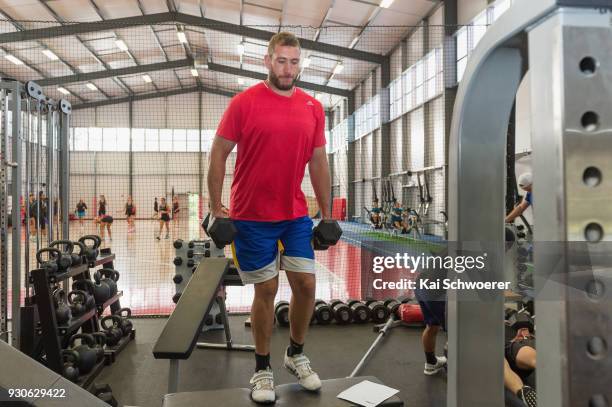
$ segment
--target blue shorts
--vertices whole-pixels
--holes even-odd
[[[394,215],[392,215],[391,218],[392,222],[400,222],[401,224],[402,220],[402,217]]]
[[[232,245],[232,249],[234,260],[242,279],[245,284],[252,284],[264,282],[276,277],[280,269],[295,272],[315,273],[314,253],[311,241],[313,223],[309,216],[286,221],[272,222],[249,221],[233,220],[238,232]]]
[[[446,302],[442,301],[424,301],[418,300],[419,304],[421,308],[424,318],[425,324],[431,326],[440,326],[446,331]]]
[[[83,218],[85,216],[85,212],[77,212],[77,214],[79,218]]]

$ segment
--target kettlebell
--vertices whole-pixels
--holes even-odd
[[[63,289],[59,288],[53,292],[53,297],[55,305],[56,311],[55,309],[56,314],[57,324],[62,326],[70,320],[72,315],[70,307],[66,304],[66,295]]]
[[[99,274],[104,277],[103,281],[108,285],[110,289],[110,293],[111,297],[115,295],[118,289],[116,283],[119,278],[119,274],[116,270],[105,268],[98,270]]]
[[[98,248],[101,242],[97,236],[93,235],[86,235],[81,237],[78,241],[85,245],[85,250],[84,254],[89,262],[95,262],[98,255]],[[90,244],[86,243],[88,242],[93,242]]]
[[[73,280],[72,289],[75,290],[82,291],[85,295],[85,300],[86,298],[85,305],[86,311],[90,310],[96,307],[96,303],[94,298],[94,294],[95,288],[93,281],[82,279],[84,280]]]
[[[78,253],[74,253],[74,249],[73,248],[73,253],[71,254],[72,260],[72,266],[78,266],[84,263],[85,262],[84,257],[85,245],[81,242],[75,241],[74,243],[73,241],[74,248],[79,248],[79,249]]]
[[[72,336],[69,343],[73,350],[77,352],[79,356],[79,359],[77,364],[80,374],[88,374],[95,366],[97,359],[97,353],[94,348],[96,343],[95,339],[90,334],[77,334]],[[75,347],[75,343],[77,339],[80,339],[81,343],[80,345]]]
[[[121,323],[120,328],[121,328],[123,332],[123,336],[126,336],[130,334],[132,330],[133,326],[133,322],[129,319],[131,316],[131,309],[126,307],[127,308],[122,308],[117,311],[114,315],[118,315],[121,319]]]
[[[67,295],[67,300],[73,316],[79,316],[83,314],[88,311],[86,304],[87,299],[85,291],[77,290],[72,290]]]
[[[79,354],[75,351],[71,349],[63,349],[61,355],[62,353],[63,366],[62,375],[67,379],[73,382],[77,382],[79,375],[79,370],[77,366],[79,359]]]
[[[56,248],[43,248],[38,250],[36,254],[36,258],[41,268],[46,269],[48,274],[52,274],[57,273],[59,269],[59,265],[58,261],[61,256],[61,251]],[[43,253],[48,253],[48,260],[43,260]]]
[[[100,332],[95,332],[90,335],[94,338],[95,342],[94,350],[96,351],[97,362],[100,362],[104,357],[105,352],[104,351],[104,346],[106,343],[106,336],[104,333]]]
[[[110,287],[106,283],[102,283],[98,271],[94,275],[95,284],[93,284],[94,288],[94,297],[96,305],[100,305],[107,301],[111,297],[110,292]]]
[[[60,271],[64,271],[71,267],[72,263],[72,259],[71,254],[75,245],[69,240],[56,240],[49,243],[49,247],[54,247],[64,245],[64,249],[63,250],[58,261],[58,267]]]
[[[105,332],[106,338],[106,342],[107,346],[114,346],[120,341],[123,336],[123,331],[119,328],[121,323],[121,318],[116,315],[110,315],[103,318],[100,322],[102,328]],[[109,325],[109,321],[112,321],[112,325]]]

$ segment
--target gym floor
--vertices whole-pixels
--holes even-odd
[[[423,375],[424,358],[420,341],[421,329],[400,327],[390,330],[360,374],[377,376],[387,385],[400,391],[399,396],[408,406],[431,407],[446,407],[446,375],[442,372],[435,376]],[[166,318],[138,318],[133,320],[137,338],[127,346],[112,365],[104,369],[96,379],[96,383],[108,383],[118,401],[126,406],[160,406],[162,398],[167,391],[169,361],[153,359],[152,350],[165,322]],[[339,326],[311,326],[305,345],[305,352],[311,360],[313,367],[323,379],[328,379],[348,376],[376,337],[371,324]],[[243,387],[247,387],[254,368],[254,357],[252,352],[201,349],[196,348],[188,360],[180,362],[179,391],[193,391]],[[271,361],[274,371],[276,384],[292,383],[295,378],[282,368],[282,357],[288,343],[288,329],[275,327],[272,337],[271,350]],[[238,344],[252,344],[250,329],[244,326],[245,316],[230,316],[230,324],[234,341]],[[201,337],[201,341],[224,342],[222,331],[204,333]],[[445,339],[441,335],[438,342],[439,353],[443,347]]]

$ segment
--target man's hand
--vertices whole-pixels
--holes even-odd
[[[227,208],[223,206],[220,207],[220,208],[212,210],[212,217],[215,218],[228,218],[229,216],[229,212]]]

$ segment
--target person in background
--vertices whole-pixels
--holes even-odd
[[[159,233],[156,239],[160,241],[163,228],[165,225],[166,231],[165,239],[169,239],[169,228],[168,224],[170,220],[170,209],[164,197],[162,197],[160,203],[159,207],[160,223]]]
[[[108,233],[109,239],[111,242],[112,240],[112,233],[111,228],[113,221],[113,217],[107,214],[103,215],[96,218],[96,223],[99,223],[100,227],[100,236],[102,240],[105,240],[105,228]]]
[[[76,212],[79,219],[79,223],[82,228],[83,225],[83,220],[85,216],[87,208],[87,206],[83,200],[84,199],[80,199],[76,206]]]
[[[154,199],[154,206],[153,204],[154,213],[153,217],[154,219],[158,219],[159,217],[159,211],[158,207],[159,207],[158,201],[156,196]]]
[[[382,208],[380,207],[378,199],[374,199],[371,210],[370,219],[371,222],[375,229],[380,229],[381,227],[381,218]]]
[[[172,219],[178,221],[178,215],[180,211],[179,204],[179,200],[177,195],[176,194],[173,198],[172,207]]]
[[[105,196],[106,195],[101,194],[100,197],[98,204],[98,218],[105,215],[106,214],[107,206],[107,202]]]
[[[130,233],[134,231],[135,229],[135,223],[134,223],[136,212],[136,208],[133,202],[131,195],[127,197],[127,201],[125,207],[125,213],[127,220],[128,225],[128,229],[127,232]]]
[[[521,216],[528,207],[533,205],[532,190],[532,186],[533,182],[531,173],[524,173],[519,176],[518,183],[519,187],[527,192],[520,204],[518,205],[506,216],[505,221],[507,223],[512,223],[517,217]]]

